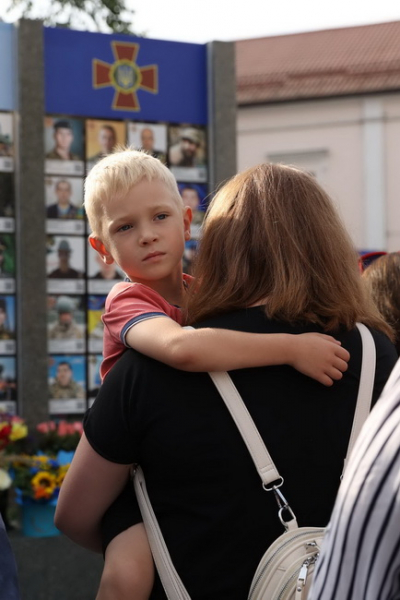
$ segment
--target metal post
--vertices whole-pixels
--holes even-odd
[[[18,401],[19,413],[29,422],[37,422],[48,418],[47,331],[45,249],[44,174],[44,150],[43,131],[44,97],[43,30],[42,21],[23,20],[19,21],[17,34],[18,110],[16,117],[16,163],[15,167],[16,187],[16,218],[17,290],[17,337]]]

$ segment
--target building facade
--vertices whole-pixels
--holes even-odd
[[[266,38],[236,42],[238,116],[237,121],[239,170],[264,161],[292,164],[312,172],[332,197],[358,249],[395,251],[400,249],[400,31],[400,22],[381,24]]]

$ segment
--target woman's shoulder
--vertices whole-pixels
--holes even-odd
[[[368,328],[371,333],[373,337],[376,349],[377,356],[381,355],[386,355],[393,358],[396,363],[398,356],[395,345],[391,341],[385,333],[376,329],[372,328]]]
[[[392,368],[398,357],[396,349],[394,345],[387,336],[386,334],[379,330],[370,327],[366,327],[372,336],[375,348],[377,365],[378,363],[388,364],[389,368]],[[351,357],[361,357],[363,348],[361,334],[356,326],[354,329],[336,334],[332,333],[333,336],[340,340],[342,344],[350,353]]]
[[[378,398],[398,359],[398,355],[395,346],[383,332],[372,328],[368,328],[372,334],[375,346],[376,354],[375,380],[374,387],[374,399]]]

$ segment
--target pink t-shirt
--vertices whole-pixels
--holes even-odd
[[[103,350],[103,360],[99,371],[102,381],[109,371],[128,346],[125,341],[125,337],[129,329],[138,323],[148,319],[160,317],[168,317],[182,325],[182,313],[179,307],[170,304],[157,292],[143,284],[131,282],[122,282],[114,285],[107,297],[105,305],[105,311],[102,317],[104,325]],[[192,278],[184,273],[183,280],[187,285],[191,283]]]

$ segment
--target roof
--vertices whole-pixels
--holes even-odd
[[[289,100],[400,90],[400,21],[360,26],[236,41],[237,99],[239,105],[255,104]]]

